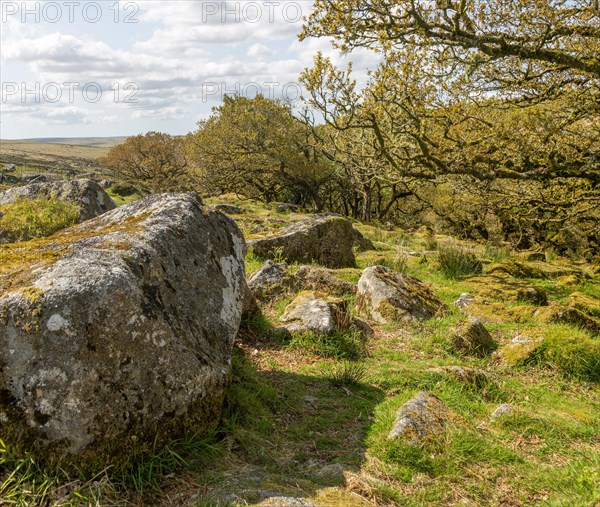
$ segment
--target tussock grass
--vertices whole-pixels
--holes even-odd
[[[465,247],[454,244],[438,244],[438,262],[439,268],[445,277],[452,280],[456,280],[468,275],[478,274],[482,272],[482,262],[476,257],[475,253]]]

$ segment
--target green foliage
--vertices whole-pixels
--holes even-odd
[[[365,355],[366,351],[360,331],[355,329],[349,328],[350,329],[340,330],[331,335],[319,335],[309,332],[293,334],[288,346],[292,348],[305,350],[305,351],[325,358],[355,360],[359,359]]]
[[[343,361],[332,366],[325,371],[325,378],[335,387],[349,387],[359,384],[364,378],[366,374],[366,368],[364,364],[357,362],[352,362],[344,359]]]
[[[147,193],[188,190],[192,187],[182,138],[159,132],[149,132],[143,135],[131,136],[122,143],[111,148],[107,155],[99,160],[102,165],[126,183],[115,186],[112,191],[123,197],[131,196],[138,188]]]
[[[555,324],[549,326],[544,335],[544,340],[540,346],[535,352],[535,356],[533,360],[554,367],[565,375],[596,382],[600,382],[600,341],[597,337],[593,338],[585,331],[566,325]]]
[[[80,214],[76,206],[54,198],[46,199],[27,199],[21,198],[12,203],[0,206],[0,238],[8,242],[26,241],[35,238],[45,237],[74,224],[78,221]]]
[[[438,244],[438,260],[439,268],[446,278],[456,280],[464,276],[481,273],[482,271],[482,263],[470,249],[454,244]]]

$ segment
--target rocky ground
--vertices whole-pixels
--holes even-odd
[[[547,252],[515,253],[508,248],[460,244],[475,260],[468,276],[456,276],[440,267],[440,254],[459,241],[424,230],[406,231],[356,223],[357,236],[341,217],[320,217],[312,228],[309,216],[290,210],[222,197],[205,203],[230,205],[222,210],[235,220],[251,246],[246,255],[246,273],[257,307],[247,297],[246,314],[233,349],[233,377],[217,433],[179,440],[115,474],[110,468],[85,480],[59,468],[41,470],[37,463],[0,446],[0,496],[6,505],[341,506],[430,505],[538,505],[591,506],[600,503],[600,324],[600,277],[597,266],[573,263]]]

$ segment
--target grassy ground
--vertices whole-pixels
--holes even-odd
[[[536,315],[537,305],[489,293],[484,280],[494,263],[518,258],[510,249],[467,245],[483,263],[483,274],[448,278],[439,267],[435,248],[449,238],[355,224],[379,249],[357,254],[357,269],[339,270],[339,277],[356,283],[363,268],[379,263],[423,279],[452,308],[448,315],[425,322],[372,325],[376,334],[365,343],[349,335],[325,342],[309,335],[284,338],[273,328],[294,294],[285,294],[262,308],[262,314],[245,323],[234,351],[233,381],[219,430],[211,440],[190,438],[175,443],[149,460],[131,462],[129,467],[82,480],[59,471],[40,471],[32,460],[0,451],[0,498],[8,505],[63,505],[179,505],[201,506],[246,505],[294,505],[282,497],[302,498],[320,506],[348,506],[499,505],[600,506],[600,395],[597,366],[600,359],[600,338],[590,332],[567,324],[545,323]],[[480,316],[501,347],[517,335],[545,336],[546,348],[527,361],[514,367],[503,366],[492,357],[478,358],[454,354],[450,341],[453,327],[465,317],[452,303],[464,291],[478,298],[472,310]],[[448,433],[444,441],[417,449],[386,439],[398,408],[420,390],[434,393],[461,417],[462,423]],[[561,287],[555,278],[510,280],[545,289],[550,300],[566,302],[575,291],[598,299],[600,280],[593,266],[580,265],[581,275],[575,285]],[[246,234],[283,226],[303,215],[285,214],[231,196],[224,201],[239,204],[246,213],[234,216]],[[486,372],[489,381],[475,385],[462,382],[442,368],[451,365],[473,366]],[[500,403],[508,403],[516,409],[510,414],[492,421],[491,414]],[[263,262],[250,252],[247,258],[247,273],[257,270]],[[574,267],[564,260],[554,259],[557,266]]]

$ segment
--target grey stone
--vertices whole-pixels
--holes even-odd
[[[508,415],[514,412],[514,411],[513,407],[509,404],[500,404],[494,411],[491,415],[491,420],[496,420],[501,417]]]
[[[280,322],[282,322],[289,332],[312,332],[318,335],[332,335],[340,326],[340,319],[344,313],[344,305],[343,300],[329,297],[325,294],[313,291],[302,291],[286,308],[284,313],[280,318]]]
[[[289,272],[286,263],[277,263],[272,260],[267,260],[265,264],[255,273],[251,276],[248,282],[249,289],[256,299],[263,301],[267,299],[281,294],[291,288],[294,283],[294,278]]]
[[[8,204],[20,198],[33,199],[54,197],[63,201],[75,204],[80,212],[80,222],[96,217],[117,207],[116,203],[112,199],[96,181],[89,180],[65,180],[48,183],[33,183],[24,186],[11,188],[0,193],[0,205]]]
[[[331,268],[354,267],[355,261],[353,250],[354,238],[353,226],[349,220],[340,216],[323,214],[321,215],[314,215],[309,219],[294,223],[277,231],[257,235],[248,238],[248,247],[252,249],[257,256],[268,258],[280,257],[287,262],[309,263],[314,262]]]
[[[1,436],[16,443],[34,440],[54,447],[65,445],[73,455],[112,447],[116,453],[136,443],[151,443],[158,434],[158,445],[189,430],[210,431],[216,426],[230,377],[232,347],[241,319],[245,280],[243,234],[229,217],[202,207],[196,194],[159,194],[109,212],[55,235],[54,243],[29,253],[36,264],[16,282],[12,274],[29,266],[26,259],[23,265],[8,265],[0,280],[0,410],[10,419],[11,434]],[[47,249],[53,248],[52,256],[45,261]]]
[[[335,276],[335,271],[311,266],[301,266],[295,273],[298,285],[305,289],[321,291],[334,295],[339,296],[350,294],[355,294],[357,290],[357,284],[340,279]]]
[[[479,357],[483,357],[491,353],[498,347],[493,338],[482,323],[477,319],[470,319],[459,324],[456,329],[451,339],[452,343],[452,347],[455,351]]]
[[[369,316],[378,323],[385,323],[389,320],[414,319],[428,319],[448,311],[446,305],[428,288],[418,279],[409,275],[391,271],[390,269],[383,266],[374,266],[365,269],[359,281],[356,302],[357,310]]]
[[[403,405],[396,414],[396,421],[387,438],[392,439],[402,438],[409,445],[419,446],[423,444],[438,441],[443,438],[448,424],[459,422],[460,418],[437,397],[427,392],[420,392]]]

